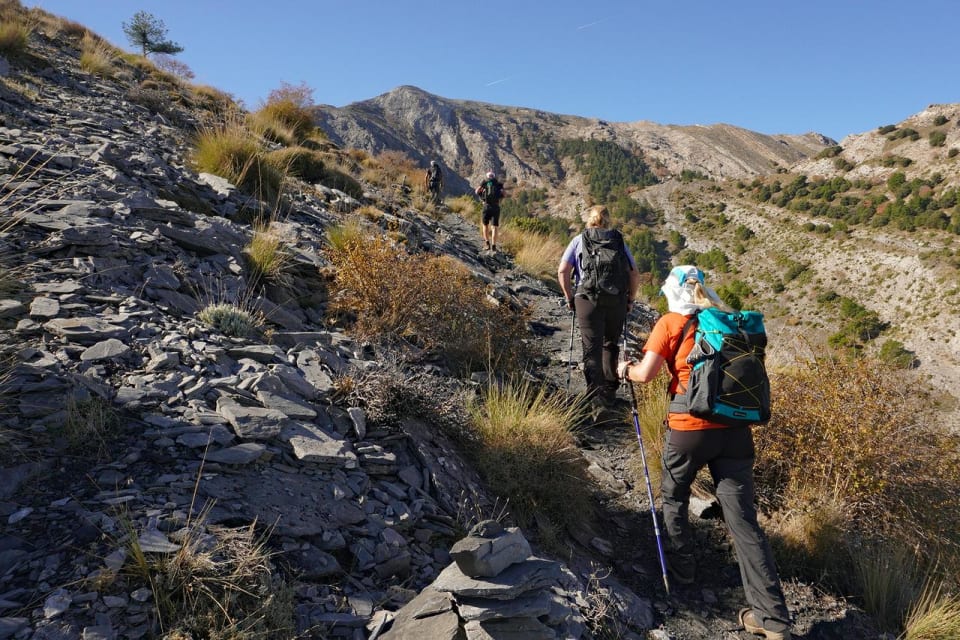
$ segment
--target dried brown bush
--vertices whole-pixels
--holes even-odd
[[[354,317],[353,332],[366,339],[403,339],[429,352],[444,357],[451,366],[461,371],[470,371],[490,367],[501,373],[519,370],[530,354],[526,343],[526,313],[503,309],[489,299],[484,286],[472,276],[465,266],[450,257],[408,253],[384,236],[371,237],[360,234],[347,234],[328,249],[329,258],[336,268],[332,310],[347,317]]]
[[[874,360],[853,360],[830,354],[772,375],[774,398],[773,417],[767,426],[755,429],[758,457],[756,470],[758,495],[770,510],[804,510],[809,504],[831,503],[839,506],[845,520],[838,525],[848,539],[897,539],[922,546],[929,559],[940,553],[955,557],[960,541],[960,445],[957,437],[939,430],[927,399],[920,393],[921,383],[902,370],[893,370]]]

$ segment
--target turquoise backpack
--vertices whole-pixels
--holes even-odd
[[[761,313],[756,311],[725,312],[715,308],[706,308],[691,317],[685,324],[677,350],[686,338],[691,327],[695,326],[694,346],[686,360],[692,367],[686,391],[673,395],[669,411],[677,413],[686,413],[728,426],[741,426],[766,423],[770,418],[770,385],[764,361],[767,338]]]

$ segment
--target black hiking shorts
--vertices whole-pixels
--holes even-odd
[[[497,205],[488,205],[490,204],[484,206],[482,213],[482,221],[483,225],[487,225],[491,224],[495,227],[499,227],[500,211],[500,207]]]

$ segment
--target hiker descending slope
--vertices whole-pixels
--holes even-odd
[[[431,202],[435,204],[440,203],[443,187],[443,174],[439,165],[435,160],[431,160],[430,165],[425,173],[424,180],[424,185],[429,195]]]
[[[688,510],[691,486],[699,470],[706,465],[710,471],[726,524],[732,536],[748,607],[740,611],[740,622],[746,631],[773,640],[790,640],[789,616],[769,542],[758,524],[754,500],[753,466],[755,454],[750,421],[724,417],[699,417],[692,414],[693,396],[691,372],[703,360],[722,355],[720,350],[712,351],[697,325],[705,323],[714,310],[731,311],[704,282],[703,272],[693,266],[678,266],[671,271],[661,289],[668,302],[669,311],[657,321],[644,347],[642,361],[625,361],[618,366],[618,375],[628,381],[649,382],[655,379],[664,363],[672,374],[669,389],[672,399],[662,453],[661,499],[667,541],[667,562],[670,575],[677,583],[690,584],[695,581],[696,562],[688,519]],[[753,357],[751,344],[743,330],[744,359]],[[761,354],[766,339],[763,333],[758,350]],[[750,312],[728,314],[739,319]],[[757,414],[759,423],[769,417]],[[764,369],[757,377],[766,381]]]
[[[494,172],[490,171],[486,175],[486,180],[476,188],[475,193],[483,204],[481,230],[485,249],[495,251],[500,215],[500,202],[504,195],[504,185],[498,181]]]
[[[610,228],[610,217],[606,206],[596,205],[588,210],[585,230],[571,240],[561,258],[558,268],[558,278],[569,309],[575,311],[580,329],[582,345],[584,374],[588,394],[595,409],[612,408],[620,383],[616,370],[619,353],[619,342],[628,310],[634,299],[639,283],[639,276],[634,259],[619,231]]]

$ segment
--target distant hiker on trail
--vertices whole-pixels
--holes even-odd
[[[789,616],[769,542],[758,524],[754,498],[753,464],[755,455],[751,426],[731,427],[686,413],[668,412],[667,430],[662,452],[661,499],[666,534],[668,571],[678,583],[690,584],[695,581],[696,563],[688,518],[688,510],[691,486],[699,470],[705,465],[709,468],[726,524],[733,539],[748,607],[740,611],[739,621],[746,631],[773,640],[790,640]],[[683,396],[689,382],[692,366],[686,359],[694,347],[694,331],[684,331],[689,319],[704,308],[713,307],[730,311],[713,290],[705,286],[703,272],[694,266],[678,266],[671,271],[661,289],[668,302],[669,311],[657,321],[643,349],[643,358],[639,363],[629,360],[618,365],[618,375],[626,380],[645,383],[654,380],[665,363],[671,375],[669,390],[671,397]]]
[[[486,175],[485,181],[475,189],[475,193],[483,204],[481,228],[485,249],[495,251],[500,215],[500,202],[504,196],[504,185],[498,181],[494,172],[490,171]]]
[[[443,178],[442,171],[439,165],[435,160],[431,160],[430,165],[425,174],[424,181],[424,185],[430,197],[431,202],[435,204],[440,203],[443,186]]]
[[[619,231],[610,228],[610,216],[606,206],[598,205],[588,209],[585,230],[571,240],[561,258],[558,268],[558,279],[569,309],[575,312],[580,329],[583,355],[584,375],[588,394],[595,409],[613,408],[620,382],[617,372],[617,363],[619,356],[619,339],[623,330],[627,313],[634,300],[640,280],[635,261]],[[577,283],[574,289],[573,278]]]

